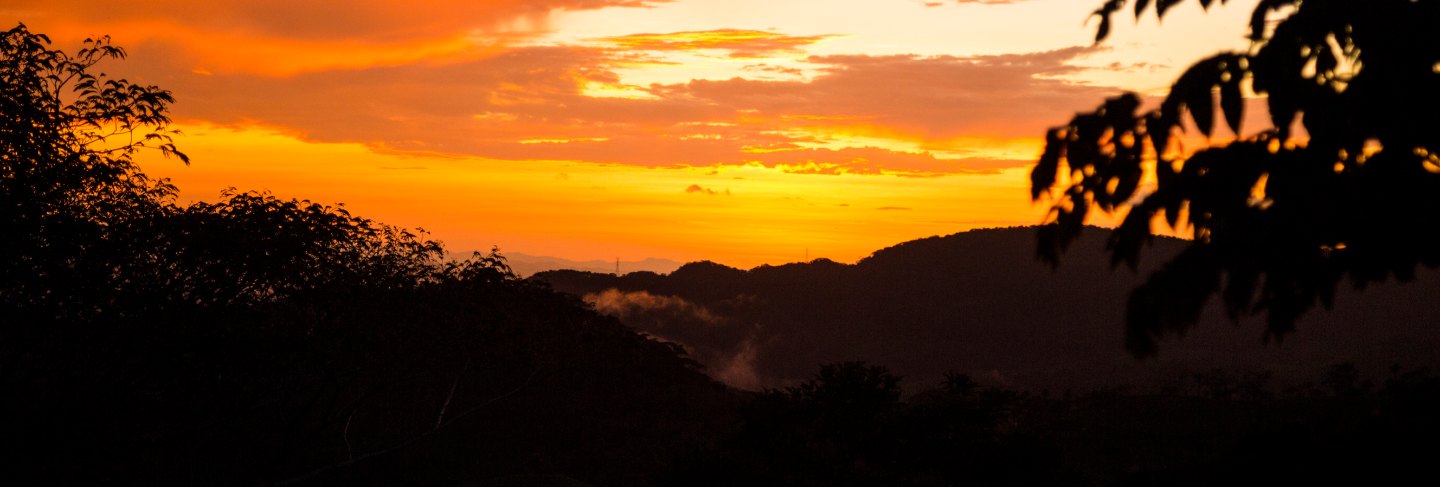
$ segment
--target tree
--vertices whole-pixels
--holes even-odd
[[[692,412],[726,407],[735,396],[697,371],[672,345],[650,339],[566,296],[515,276],[496,253],[452,261],[423,231],[413,232],[352,215],[343,207],[230,189],[216,201],[178,206],[173,185],[146,177],[133,160],[140,151],[154,149],[188,162],[171,141],[168,91],[94,74],[103,61],[125,56],[105,38],[90,40],[74,55],[49,48],[49,39],[20,26],[0,34],[0,411],[0,433],[11,445],[5,476],[12,483],[94,484],[147,482],[182,485],[239,485],[310,482],[384,485],[453,483],[532,471],[562,471],[616,485],[634,485],[666,453],[700,436],[713,419]]]
[[[189,159],[173,145],[167,110],[173,99],[168,91],[92,73],[104,60],[124,58],[125,51],[111,44],[109,38],[88,39],[74,55],[49,48],[50,40],[42,34],[33,34],[22,24],[0,35],[0,227],[0,303],[14,311],[72,317],[94,314],[98,294],[109,293],[116,269],[112,243],[133,241],[135,227],[173,208],[174,187],[166,181],[151,180],[138,169],[132,157],[150,148],[188,163]]]
[[[174,99],[169,91],[94,73],[105,60],[125,58],[125,51],[105,38],[87,39],[74,55],[49,48],[51,40],[20,25],[0,35],[0,227],[0,307],[19,322],[87,322],[103,316],[133,315],[182,304],[191,306],[238,305],[278,301],[304,293],[341,292],[356,286],[409,287],[451,279],[458,266],[493,269],[500,277],[510,273],[494,255],[446,266],[442,245],[419,234],[351,215],[344,208],[250,192],[227,191],[219,202],[176,206],[176,188],[167,181],[150,179],[133,160],[143,150],[155,150],[189,164],[189,158],[175,147],[168,110]]]
[[[1440,266],[1440,200],[1434,197],[1440,189],[1440,43],[1429,41],[1440,18],[1440,0],[1261,0],[1253,13],[1247,51],[1220,53],[1195,63],[1179,77],[1157,108],[1141,113],[1142,97],[1131,93],[1106,100],[1095,112],[1083,113],[1046,134],[1046,147],[1031,176],[1034,200],[1053,198],[1052,224],[1040,230],[1040,256],[1054,264],[1065,247],[1082,232],[1086,216],[1095,211],[1125,216],[1107,241],[1113,264],[1136,268],[1141,248],[1152,239],[1152,223],[1162,218],[1173,228],[1193,228],[1194,241],[1132,292],[1127,307],[1127,348],[1139,357],[1156,353],[1156,338],[1193,327],[1211,295],[1219,294],[1230,318],[1262,313],[1267,317],[1267,340],[1291,332],[1298,317],[1317,304],[1331,307],[1337,286],[1347,279],[1359,287],[1389,279],[1411,280],[1418,266]],[[1198,151],[1185,151],[1179,141],[1186,115],[1208,140],[1214,133],[1218,97],[1218,112],[1237,139],[1227,144],[1208,143]],[[1271,125],[1259,131],[1242,130],[1247,91],[1267,103]],[[1097,43],[1108,37],[1112,16],[1128,4],[1125,0],[1108,0],[1094,14],[1100,18]],[[1161,17],[1183,0],[1136,0],[1133,5],[1137,18],[1149,9]],[[1214,0],[1198,0],[1203,8]]]

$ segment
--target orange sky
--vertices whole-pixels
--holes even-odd
[[[799,261],[806,255],[851,261],[898,242],[977,227],[1039,224],[1046,208],[1029,203],[1026,174],[1045,128],[1124,89],[1158,95],[1188,62],[1220,49],[1243,47],[1243,29],[1253,1],[1235,1],[1204,16],[1188,2],[1163,21],[1120,22],[1106,46],[1090,46],[1094,26],[1083,23],[1099,0],[373,0],[338,2],[153,0],[126,6],[75,0],[8,0],[0,9],[0,22],[23,22],[68,48],[87,36],[108,34],[130,51],[130,60],[105,66],[106,72],[171,89],[178,100],[173,108],[192,166],[157,158],[144,164],[149,173],[174,179],[185,201],[214,200],[222,188],[257,189],[324,202],[342,202],[358,214],[401,226],[426,228],[453,250],[490,249],[577,259],[707,259],[743,267]]]

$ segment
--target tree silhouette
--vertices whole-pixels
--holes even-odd
[[[11,483],[224,485],[311,481],[351,484],[443,484],[537,471],[563,472],[606,485],[636,485],[666,453],[697,437],[716,418],[693,413],[726,406],[733,396],[703,375],[671,345],[649,339],[586,307],[580,300],[516,278],[495,252],[454,260],[422,231],[413,232],[352,215],[342,207],[229,189],[217,202],[176,205],[176,189],[166,181],[147,178],[133,160],[141,151],[154,149],[189,162],[170,140],[169,92],[95,74],[102,62],[125,55],[106,38],[89,41],[74,55],[50,49],[49,39],[19,26],[0,35],[0,418],[0,433],[12,447],[4,476]]]
[[[1267,339],[1284,336],[1304,312],[1319,304],[1330,308],[1337,285],[1347,278],[1358,287],[1390,278],[1411,279],[1418,265],[1440,265],[1440,201],[1433,196],[1440,187],[1440,44],[1428,40],[1440,17],[1440,0],[1262,0],[1253,12],[1247,51],[1220,53],[1195,63],[1176,81],[1158,108],[1140,113],[1141,97],[1124,93],[1048,132],[1044,153],[1031,175],[1033,199],[1053,198],[1052,224],[1040,231],[1040,256],[1052,262],[1079,233],[1092,210],[1125,215],[1108,242],[1113,264],[1136,266],[1141,248],[1151,240],[1152,222],[1162,218],[1172,227],[1194,229],[1194,242],[1132,293],[1127,310],[1127,349],[1139,356],[1155,354],[1157,337],[1192,327],[1211,296],[1219,293],[1230,318],[1263,313],[1267,318]],[[1227,144],[1211,144],[1193,153],[1180,145],[1186,115],[1207,139],[1213,135],[1217,109],[1237,139]],[[1265,98],[1272,125],[1259,131],[1242,130],[1246,91]],[[1125,0],[1109,0],[1100,7],[1097,43],[1108,37],[1112,15],[1127,5]],[[1182,0],[1139,0],[1133,3],[1136,17],[1151,9],[1160,17]]]
[[[22,24],[0,35],[0,226],[0,252],[7,257],[0,261],[0,303],[19,310],[57,317],[80,317],[95,314],[99,299],[94,294],[107,294],[113,284],[114,264],[108,243],[130,241],[136,226],[167,209],[176,189],[165,181],[153,180],[142,174],[132,159],[140,150],[151,149],[189,161],[172,143],[167,108],[173,99],[168,91],[92,73],[106,59],[125,57],[125,51],[110,44],[109,38],[87,39],[75,55],[50,49],[47,36],[32,33]]]

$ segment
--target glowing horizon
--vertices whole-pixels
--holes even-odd
[[[23,22],[68,50],[89,35],[110,34],[131,59],[107,64],[104,71],[174,91],[179,146],[195,161],[191,167],[157,157],[142,163],[149,174],[175,180],[183,202],[215,199],[223,188],[251,189],[327,203],[342,202],[358,215],[403,227],[423,227],[454,251],[491,249],[580,260],[659,258],[714,261],[740,267],[799,261],[806,255],[850,262],[902,241],[976,228],[1039,224],[1047,208],[1028,202],[1028,167],[1039,152],[1044,129],[1125,89],[1157,94],[1192,60],[1221,48],[1243,47],[1243,21],[1254,2],[1234,2],[1203,16],[1195,5],[1181,5],[1160,30],[1152,17],[1118,27],[1112,41],[1092,47],[1093,26],[1082,25],[1096,2],[1067,0],[961,1],[474,0],[366,1],[340,4],[219,1],[202,7],[166,0],[115,13],[81,1],[18,0],[0,10],[0,21]]]

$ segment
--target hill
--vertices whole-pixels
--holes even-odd
[[[649,334],[680,343],[718,379],[743,388],[773,387],[797,382],[819,363],[858,359],[883,364],[905,378],[908,387],[933,387],[948,370],[966,373],[997,385],[1038,390],[1090,389],[1126,385],[1150,385],[1216,369],[1271,373],[1278,384],[1309,379],[1314,371],[1335,363],[1353,362],[1366,371],[1381,372],[1393,365],[1440,365],[1440,304],[1433,300],[1440,283],[1434,272],[1424,272],[1412,283],[1373,286],[1363,292],[1341,292],[1333,312],[1313,312],[1302,319],[1298,332],[1266,344],[1261,324],[1244,320],[1237,326],[1216,309],[1207,310],[1198,329],[1186,337],[1162,342],[1159,359],[1138,361],[1123,351],[1123,316],[1127,293],[1158,264],[1180,250],[1182,241],[1161,239],[1146,254],[1139,272],[1110,269],[1102,252],[1107,230],[1091,228],[1070,250],[1070,257],[1054,271],[1034,257],[1035,228],[979,230],[918,240],[883,249],[851,266],[826,260],[740,270],[709,262],[690,263],[670,274],[634,273],[621,277],[573,271],[544,272],[533,276],[561,291],[583,296],[599,310]]]
[[[504,252],[506,263],[514,273],[522,277],[527,277],[536,273],[551,270],[574,270],[599,273],[611,273],[616,269],[616,261],[592,260],[578,261],[548,256],[539,256],[513,252]],[[641,271],[664,273],[672,272],[680,267],[683,263],[666,259],[647,258],[635,261],[619,261],[621,273]]]

